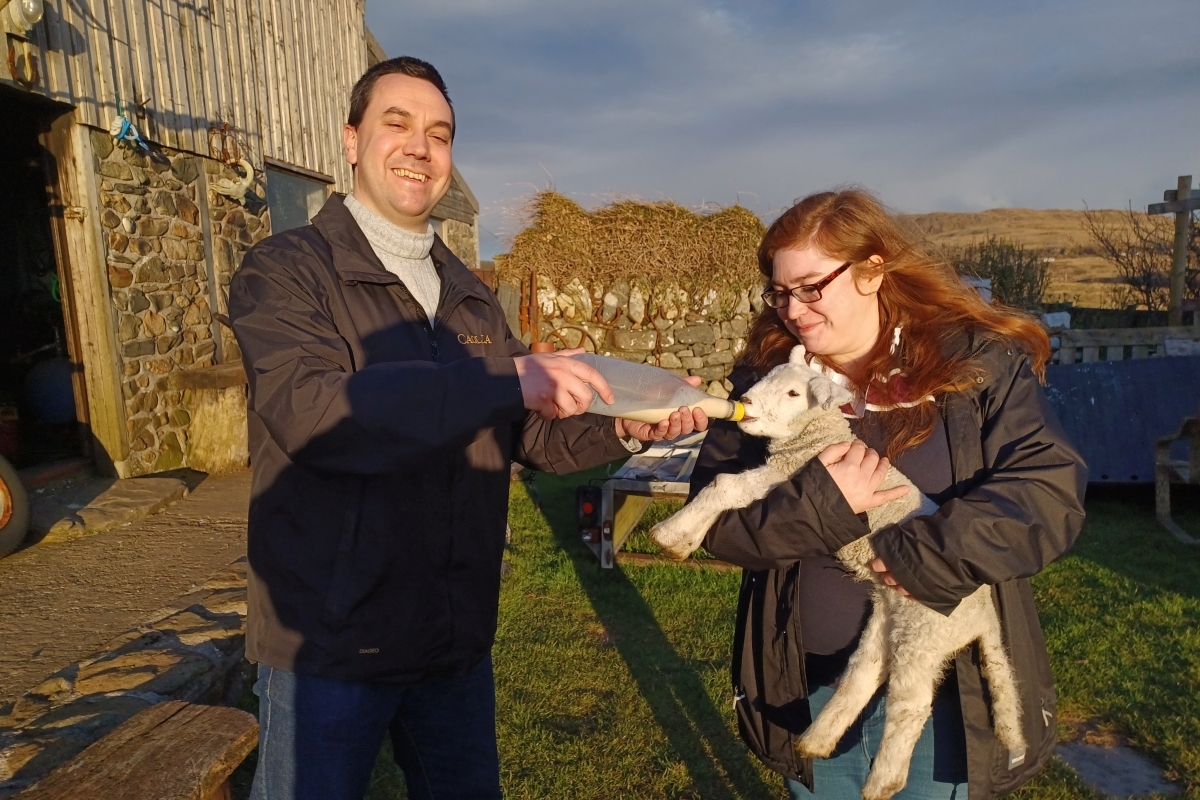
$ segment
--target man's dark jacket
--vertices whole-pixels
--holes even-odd
[[[873,537],[874,549],[913,598],[946,615],[980,586],[990,583],[1018,681],[1028,750],[1022,763],[1013,765],[993,736],[986,683],[982,679],[977,645],[961,652],[954,662],[967,742],[968,796],[981,800],[1015,789],[1042,768],[1055,746],[1055,692],[1047,653],[1028,579],[1070,548],[1082,528],[1086,467],[1060,426],[1022,352],[999,341],[969,341],[964,336],[957,346],[969,348],[982,375],[971,389],[951,395],[938,405],[950,450],[954,483],[937,514],[886,528]],[[809,723],[798,578],[801,558],[831,554],[870,531],[863,515],[854,515],[824,466],[815,458],[788,481],[745,509],[725,512],[705,538],[704,547],[718,557],[744,567],[733,656],[732,676],[741,735],[767,767],[813,787],[812,764],[796,755],[793,744]],[[733,424],[715,421],[706,439],[691,480],[693,495],[720,474],[762,465],[766,456],[765,440],[742,435]],[[731,376],[738,396],[758,379],[743,367]]]
[[[511,459],[541,470],[570,473],[628,455],[607,419],[587,416],[545,423],[525,409],[513,358],[528,353],[511,335],[497,298],[437,238],[431,255],[442,283],[435,325],[396,276],[385,269],[339,196],[333,195],[311,225],[274,235],[248,251],[231,285],[229,307],[249,383],[249,444],[254,473],[249,519],[249,602],[247,656],[253,661],[300,672],[350,680],[414,681],[464,673],[489,653],[495,633]]]

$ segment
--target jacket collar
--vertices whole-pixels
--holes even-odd
[[[400,279],[385,268],[351,213],[345,206],[342,195],[333,192],[312,222],[331,247],[334,268],[340,280],[380,284],[401,284]],[[439,236],[436,236],[430,254],[440,278],[442,286],[438,310],[451,308],[467,296],[488,300],[487,289],[477,277],[452,253]]]

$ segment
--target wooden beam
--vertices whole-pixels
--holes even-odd
[[[1192,326],[1174,326],[1170,327],[1065,330],[1059,333],[1060,349],[1090,347],[1115,347],[1149,345],[1162,345],[1166,339],[1197,339],[1197,330]]]
[[[94,173],[90,129],[80,124],[69,113],[55,121],[45,139],[46,146],[55,160],[58,173],[59,198],[63,204],[61,228],[66,257],[62,267],[70,272],[69,299],[77,334],[88,408],[88,420],[93,438],[97,468],[103,473],[128,478],[128,444],[126,432],[125,409],[119,374],[122,360],[117,344],[102,230],[97,210],[101,207]]]
[[[171,372],[167,377],[167,388],[173,391],[211,389],[222,389],[247,384],[247,378],[241,361],[232,363],[188,369],[182,369]]]
[[[679,561],[674,560],[660,554],[622,552],[617,553],[615,559],[617,564],[624,566],[673,566],[698,571],[710,570],[723,573],[742,569],[731,563],[716,559],[700,559],[690,558]]]
[[[258,743],[258,724],[251,714],[235,708],[196,705],[170,700],[150,707],[130,718],[22,794],[26,800],[78,800],[82,798],[155,798],[159,800],[198,800],[226,796],[223,788],[230,774]]]
[[[264,164],[274,169],[293,173],[299,176],[312,180],[330,185],[335,183],[334,178],[323,173],[308,169],[268,156],[264,157]]]
[[[1195,195],[1183,200],[1177,200],[1149,205],[1146,212],[1150,215],[1159,215],[1173,213],[1188,213],[1195,210],[1200,210],[1200,195]]]

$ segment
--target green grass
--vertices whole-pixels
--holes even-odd
[[[512,568],[503,580],[496,649],[499,741],[505,796],[512,798],[783,798],[780,777],[760,767],[739,740],[732,712],[728,666],[740,575],[663,566],[602,571],[573,528],[574,486],[602,472],[565,477],[538,475],[535,486],[540,506],[516,483],[510,508],[513,542],[505,557]],[[1123,735],[1185,785],[1188,800],[1200,800],[1200,549],[1179,544],[1155,524],[1151,498],[1145,491],[1090,497],[1086,530],[1072,553],[1035,578],[1034,585],[1057,680],[1061,714]],[[1099,800],[1067,767],[1054,761],[1042,775],[1018,793],[1022,800]],[[403,799],[403,779],[384,748],[372,779],[371,800]],[[666,503],[653,505],[629,542],[634,551],[653,551],[644,532],[673,509]],[[1200,535],[1200,497],[1190,494],[1176,520]]]
[[[1035,578],[1034,587],[1057,683],[1060,714],[1066,720],[1091,720],[1094,726],[1119,733],[1186,787],[1186,797],[1200,798],[1200,547],[1181,544],[1157,525],[1149,492],[1108,491],[1089,497],[1086,531],[1070,554]],[[1194,534],[1200,534],[1200,506],[1194,493],[1183,496],[1185,508],[1175,514],[1176,521]]]

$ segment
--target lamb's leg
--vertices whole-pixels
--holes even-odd
[[[946,654],[939,650],[915,652],[913,648],[903,648],[908,652],[898,652],[894,654],[888,686],[884,732],[872,769],[862,791],[863,800],[887,800],[906,786],[913,750],[931,713],[934,691],[940,677]],[[935,646],[934,642],[923,642],[924,646]]]
[[[1026,751],[1026,742],[1023,733],[1020,697],[1017,688],[1012,665],[1004,645],[998,617],[994,612],[986,615],[986,624],[979,638],[982,661],[982,672],[988,683],[992,700],[993,718],[996,737],[1009,752],[1011,757],[1017,757]]]
[[[746,506],[764,496],[787,477],[767,464],[749,471],[735,474],[721,474],[680,511],[651,529],[650,538],[669,556],[678,560],[684,559],[700,545],[708,530],[723,511]]]
[[[831,754],[849,727],[857,718],[886,678],[888,667],[888,654],[886,630],[886,611],[879,595],[880,590],[877,586],[872,593],[873,606],[871,616],[856,649],[852,655],[833,695],[817,717],[795,744],[797,753],[803,757],[826,758]]]

